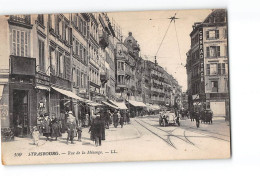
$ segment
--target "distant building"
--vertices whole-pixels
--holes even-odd
[[[227,15],[226,10],[219,9],[221,10],[215,10],[202,22],[196,23],[193,25],[193,29],[190,34],[191,40],[191,47],[187,54],[187,66],[188,86],[188,90],[189,108],[194,109],[211,109],[215,116],[226,116],[226,108],[228,107],[229,103],[228,68],[228,56],[227,33]]]

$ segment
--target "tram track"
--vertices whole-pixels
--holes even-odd
[[[201,137],[205,137],[212,138],[223,141],[229,142],[231,141],[223,138],[224,137],[226,137],[231,138],[227,135],[222,134],[214,132],[213,132],[206,130],[199,129],[191,127],[183,126],[180,127],[180,128],[193,132],[204,135],[206,136],[201,136]],[[198,137],[200,136],[185,136],[188,137]],[[175,135],[176,137],[179,135]],[[161,128],[156,127],[159,129]],[[151,120],[154,121],[156,120]],[[145,123],[147,123],[146,121]],[[152,125],[151,123],[150,125]],[[219,137],[220,135],[221,137]],[[216,136],[213,136],[214,135]]]
[[[169,137],[174,137],[179,139],[183,141],[184,141],[184,142],[197,147],[197,146],[188,139],[186,135],[185,137],[185,132],[184,130],[184,135],[182,136],[180,136],[172,134],[177,128],[176,128],[170,132],[168,131],[166,131],[158,127],[154,126],[149,123],[144,121],[145,120],[139,119],[141,121],[144,123],[145,123],[155,128],[168,134]]]
[[[141,126],[156,136],[162,140],[170,146],[174,148],[174,149],[178,149],[177,148],[172,142],[170,139],[170,137],[168,134],[166,139],[160,135],[156,133],[150,129],[146,126],[141,123],[137,120],[135,118],[135,122],[136,122]]]

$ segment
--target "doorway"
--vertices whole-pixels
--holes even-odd
[[[14,124],[15,136],[20,137],[26,137],[29,133],[30,132],[29,125],[29,120],[28,113],[29,115],[28,106],[28,91],[24,90],[14,90],[13,95],[13,116]]]

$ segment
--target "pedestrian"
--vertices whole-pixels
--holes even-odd
[[[121,126],[121,128],[123,128],[124,122],[123,115],[120,114],[120,112],[118,112],[119,121]]]
[[[37,146],[38,146],[39,142],[40,133],[38,127],[36,126],[33,127],[32,135],[33,139],[33,143]]]
[[[110,121],[110,115],[108,111],[106,111],[104,112],[105,124],[105,128],[108,129],[109,129]]]
[[[118,112],[117,110],[116,110],[113,115],[113,123],[115,128],[117,128],[119,119]]]
[[[72,111],[69,111],[67,122],[67,134],[68,132],[67,141],[67,145],[70,139],[72,145],[73,143],[74,145],[74,141],[73,141],[75,136],[76,130],[76,119],[73,115]]]
[[[51,136],[51,128],[50,124],[51,126],[51,121],[49,117],[49,115],[50,114],[46,113],[44,114],[44,118],[42,122],[42,128],[43,136],[47,137],[46,138],[46,141],[48,141],[50,136]]]
[[[123,123],[126,124],[127,123],[126,110],[123,110],[123,114],[122,112],[123,116]]]
[[[57,137],[61,136],[60,135],[60,125],[56,117],[54,117],[54,118],[51,122],[51,136],[53,139],[54,137],[57,142]]]
[[[128,110],[126,110],[126,119],[128,120],[126,120],[129,125],[130,122],[130,114]]]
[[[78,126],[77,129],[77,131],[78,141],[81,142],[82,132],[82,127]]]
[[[91,126],[89,132],[91,132],[91,141],[92,139],[95,143],[95,146],[101,146],[102,134],[102,123],[101,119],[100,114],[96,114],[94,118]]]

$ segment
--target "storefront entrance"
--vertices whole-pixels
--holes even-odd
[[[28,99],[28,91],[24,90],[14,90],[13,93],[13,118],[14,130],[15,136],[20,137],[26,137],[29,133],[30,131],[29,126],[29,122]]]

